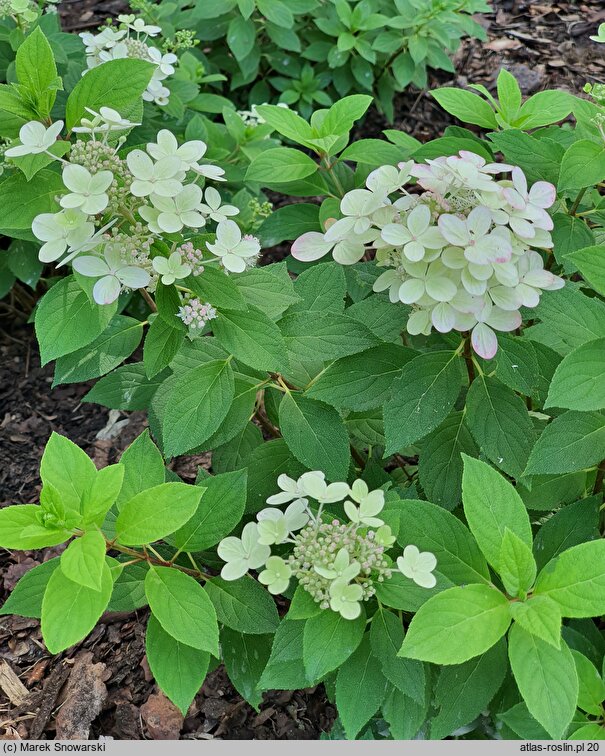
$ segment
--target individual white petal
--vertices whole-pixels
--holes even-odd
[[[117,271],[116,275],[123,285],[133,289],[143,288],[149,284],[150,280],[150,275],[146,270],[133,266],[125,266]]]
[[[413,209],[408,215],[406,220],[408,229],[414,237],[418,237],[428,229],[431,221],[431,213],[429,207],[423,204],[420,204]]]
[[[222,568],[220,573],[222,578],[227,581],[231,581],[236,580],[244,576],[248,570],[248,563],[246,559],[240,558],[226,563]]]
[[[100,304],[109,304],[113,302],[118,298],[120,291],[120,281],[113,275],[107,275],[97,281],[93,288],[93,297],[94,301]]]
[[[469,233],[465,222],[456,216],[448,214],[444,214],[439,217],[438,224],[439,229],[446,240],[451,244],[458,246],[465,246],[470,240]]]
[[[498,344],[496,335],[490,327],[484,323],[478,323],[473,329],[471,339],[472,345],[475,352],[485,359],[492,359],[495,355],[498,348]]]
[[[221,540],[217,548],[217,553],[220,558],[225,561],[232,561],[243,558],[247,555],[246,554],[241,539],[233,536],[229,536]]]
[[[80,256],[75,258],[72,264],[73,269],[82,275],[90,277],[97,277],[106,275],[111,272],[109,267],[104,259],[94,256]]]
[[[423,280],[419,279],[411,278],[401,284],[398,291],[399,299],[406,304],[412,304],[418,301],[425,294],[425,284]]]

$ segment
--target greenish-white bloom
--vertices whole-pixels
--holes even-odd
[[[404,576],[409,578],[421,587],[428,588],[433,588],[436,584],[436,579],[432,572],[435,568],[437,564],[437,560],[434,554],[430,552],[420,552],[418,548],[414,545],[409,545],[404,548],[403,556],[397,559],[397,566]]]
[[[32,154],[39,154],[48,151],[55,142],[64,125],[62,121],[57,121],[47,128],[41,123],[37,121],[32,121],[23,125],[19,132],[19,139],[21,144],[9,148],[4,153],[6,157],[17,157]]]
[[[264,570],[259,574],[258,578],[261,583],[267,586],[270,593],[274,595],[282,593],[287,590],[292,573],[290,566],[280,557],[276,556],[271,556],[266,562]]]
[[[159,256],[153,259],[152,263],[155,271],[161,275],[161,280],[164,285],[171,285],[177,280],[185,278],[190,274],[191,270],[190,266],[183,264],[180,252],[176,250],[167,258]]]
[[[201,208],[202,190],[197,185],[191,184],[182,188],[174,197],[162,196],[155,194],[150,195],[154,207],[144,206],[139,209],[139,213],[148,223],[150,230],[155,233],[175,233],[181,231],[185,225],[192,228],[199,228],[205,225],[206,221],[204,215],[200,212]]]
[[[143,288],[149,284],[150,277],[148,272],[138,267],[126,265],[122,260],[118,249],[109,245],[105,249],[103,258],[90,255],[84,255],[75,258],[72,264],[73,268],[82,275],[100,279],[93,286],[93,299],[100,304],[109,304],[117,299],[123,286],[129,288]]]
[[[243,237],[239,227],[233,220],[227,220],[218,224],[216,232],[216,239],[214,243],[207,243],[206,245],[210,252],[218,257],[225,269],[231,272],[241,273],[246,269],[247,265],[246,261],[256,257],[260,251],[260,243],[255,237],[249,236]]]
[[[363,593],[362,588],[356,584],[349,584],[345,579],[337,579],[331,585],[329,590],[330,596],[330,607],[333,611],[337,612],[344,618],[350,620],[356,619],[361,614],[361,601]]]
[[[299,530],[307,524],[309,518],[305,500],[298,499],[291,503],[284,512],[274,508],[263,509],[257,514],[259,543],[269,545],[284,543],[290,533]]]
[[[236,580],[242,577],[250,569],[257,569],[265,564],[271,553],[270,547],[259,543],[257,523],[248,523],[243,529],[241,537],[229,536],[220,542],[217,549],[218,556],[226,562],[221,571],[221,577],[226,580]]]
[[[163,197],[175,197],[182,189],[182,183],[177,177],[181,169],[181,160],[176,157],[165,157],[154,163],[150,156],[141,150],[136,149],[129,153],[126,158],[128,167],[134,178],[130,188],[131,193],[137,197],[145,197],[153,194]]]
[[[343,482],[337,482],[330,484],[326,484],[324,472],[318,471],[312,471],[303,474],[299,479],[298,483],[300,488],[304,495],[311,497],[321,504],[342,501],[345,497],[349,495],[349,485]]]
[[[382,511],[384,504],[384,492],[379,489],[370,492],[366,483],[361,480],[356,480],[351,488],[351,497],[360,505],[357,507],[350,501],[345,501],[344,506],[345,512],[351,521],[357,524],[375,527],[383,526],[384,522],[375,516]]]
[[[314,570],[320,575],[330,580],[339,579],[348,582],[352,580],[359,574],[361,567],[357,561],[350,561],[350,555],[346,548],[341,548],[337,553],[330,567],[319,565],[314,565]]]
[[[62,175],[63,183],[70,192],[59,199],[61,206],[65,208],[78,208],[88,215],[95,215],[105,210],[109,202],[107,191],[113,181],[114,177],[111,171],[102,171],[92,174],[83,166],[76,164],[69,164],[64,167]]]
[[[37,215],[32,222],[32,232],[39,240],[44,242],[39,252],[39,259],[46,263],[55,261],[62,257],[66,250],[77,249],[93,236],[95,228],[93,223],[88,220],[88,216],[78,208],[64,210],[58,213],[45,213]]]

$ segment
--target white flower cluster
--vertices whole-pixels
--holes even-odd
[[[60,120],[47,128],[39,122],[30,122],[21,128],[19,141],[4,152],[7,158],[18,158],[26,155],[45,154],[62,163],[62,177],[65,190],[58,198],[61,211],[37,215],[32,224],[32,232],[43,244],[38,255],[43,262],[71,263],[76,273],[97,279],[92,295],[99,304],[113,303],[123,289],[146,288],[153,292],[158,278],[167,286],[191,275],[202,275],[206,263],[217,263],[227,272],[240,272],[255,262],[261,248],[257,238],[242,235],[238,225],[231,218],[239,213],[237,206],[223,205],[220,193],[212,187],[201,188],[197,183],[200,177],[221,181],[224,172],[220,167],[199,163],[208,148],[203,141],[193,140],[180,145],[170,130],[161,130],[145,150],[133,149],[123,159],[118,151],[123,141],[120,137],[115,147],[116,134],[138,125],[125,120],[114,109],[102,107],[98,113],[88,109],[89,115],[73,131],[89,138],[72,144],[66,160],[53,154],[52,149],[64,126]],[[178,314],[190,328],[198,330],[217,314],[210,305],[191,298],[192,292],[182,287],[185,294]],[[182,236],[188,229],[199,230],[209,221],[216,222],[216,240],[205,244],[205,254]],[[161,241],[170,251],[159,254],[153,243]],[[174,242],[174,234],[182,235]]]
[[[175,53],[163,53],[156,47],[147,44],[148,38],[156,36],[162,32],[159,26],[146,24],[144,20],[133,15],[121,15],[117,17],[121,25],[117,29],[110,26],[104,28],[98,33],[82,32],[80,36],[86,48],[88,71],[110,60],[129,58],[141,59],[154,64],[155,68],[152,78],[143,95],[145,100],[161,106],[168,104],[170,94],[170,90],[162,83],[175,72],[175,64],[179,61]]]
[[[491,359],[499,347],[495,331],[513,331],[521,325],[520,307],[537,307],[542,290],[560,289],[565,281],[544,268],[542,256],[536,249],[550,249],[553,245],[550,233],[554,223],[546,210],[555,202],[555,187],[541,180],[529,188],[524,174],[520,168],[504,164],[488,164],[481,156],[462,150],[459,155],[428,160],[425,164],[406,163],[378,168],[368,176],[365,189],[353,189],[342,198],[340,209],[343,217],[332,222],[325,234],[310,232],[298,237],[292,248],[293,257],[305,261],[317,260],[330,252],[338,263],[349,265],[359,262],[368,249],[375,249],[378,265],[388,268],[374,283],[374,292],[388,290],[391,302],[401,302],[413,307],[406,326],[410,334],[429,334],[433,328],[440,332],[472,331],[472,347],[482,358]],[[404,187],[414,177],[423,192],[413,194]],[[511,174],[506,178],[497,179],[498,174]]]
[[[250,570],[262,569],[257,577],[273,595],[286,592],[293,577],[324,609],[331,609],[350,621],[360,615],[362,602],[375,594],[377,584],[392,576],[393,563],[385,552],[396,542],[389,527],[378,517],[384,506],[384,491],[378,490],[370,491],[364,481],[356,480],[351,487],[345,482],[326,483],[324,473],[312,470],[295,480],[282,473],[277,481],[281,491],[266,500],[270,507],[257,513],[257,522],[246,523],[240,538],[231,536],[222,540],[217,549],[219,557],[225,561],[220,575],[226,580],[238,580]],[[435,556],[429,552],[422,553],[413,545],[408,545],[396,563],[400,572],[421,587],[431,588],[437,584],[433,573],[437,563]],[[344,502],[343,507],[348,522],[322,517],[324,505]],[[286,558],[271,554],[271,546],[291,545],[291,551]],[[309,498],[317,502],[316,508],[309,505]],[[288,503],[285,511],[275,508]]]

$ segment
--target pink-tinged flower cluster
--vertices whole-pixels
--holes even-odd
[[[499,348],[495,331],[513,331],[521,325],[520,307],[536,307],[542,291],[562,288],[564,280],[544,269],[542,254],[537,251],[551,248],[553,223],[548,211],[556,199],[555,187],[543,180],[529,187],[522,169],[505,164],[487,163],[482,156],[462,150],[457,156],[441,157],[419,165],[411,161],[396,166],[383,166],[369,174],[365,189],[356,189],[344,195],[340,207],[342,217],[329,223],[325,233],[309,232],[298,238],[292,248],[293,257],[305,261],[316,260],[331,252],[334,260],[346,266],[360,262],[368,250],[374,250],[378,265],[387,269],[374,282],[374,292],[388,291],[391,301],[412,306],[406,329],[411,334],[430,334],[433,328],[439,332],[471,331],[473,348],[482,358],[491,359]],[[424,191],[419,194],[408,192],[405,187],[413,178]]]
[[[202,250],[195,248],[192,242],[188,241],[180,246],[178,249],[185,263],[190,266],[192,275],[196,276],[202,274],[204,270],[204,262]]]
[[[203,329],[207,322],[217,317],[216,310],[208,303],[203,303],[198,297],[188,297],[178,311],[177,315],[182,321],[186,325],[195,330],[199,330]]]

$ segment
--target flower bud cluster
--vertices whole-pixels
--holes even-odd
[[[384,490],[370,491],[365,481],[357,480],[350,486],[344,482],[327,484],[322,471],[305,472],[297,481],[281,474],[277,481],[281,491],[266,499],[270,507],[257,513],[257,522],[248,522],[239,538],[231,536],[222,540],[217,549],[219,557],[226,562],[220,574],[226,580],[238,580],[250,570],[264,568],[257,577],[272,594],[285,593],[292,578],[324,609],[330,609],[347,619],[354,619],[361,614],[361,604],[375,595],[378,584],[390,578],[395,568],[388,552],[396,540],[387,525],[377,517],[384,507]],[[414,545],[407,545],[396,564],[398,570],[421,587],[431,588],[437,584],[433,572],[437,563],[434,555],[428,552],[421,553]],[[322,516],[325,505],[341,503],[348,522]],[[280,556],[271,554],[271,546],[279,546]],[[289,504],[283,512],[276,507]],[[314,499],[317,505],[310,505],[309,499]]]
[[[217,317],[216,309],[212,307],[208,302],[204,303],[197,297],[188,295],[183,298],[183,304],[178,311],[178,316],[184,324],[188,326],[193,330],[202,330],[209,321]]]
[[[343,197],[340,206],[342,218],[332,221],[325,234],[309,232],[298,238],[292,248],[293,257],[306,261],[316,260],[331,252],[335,260],[344,265],[356,264],[373,248],[378,265],[387,269],[374,283],[374,292],[388,291],[391,301],[412,306],[406,327],[410,334],[430,334],[433,329],[439,332],[472,331],[472,346],[480,356],[489,359],[495,355],[498,345],[495,331],[513,331],[521,325],[520,307],[537,307],[542,291],[561,288],[565,281],[544,268],[543,257],[537,250],[549,250],[553,245],[550,233],[554,224],[547,210],[556,200],[555,186],[541,180],[529,188],[522,170],[511,165],[488,163],[479,155],[463,150],[458,155],[442,157],[418,165],[411,161],[394,166],[384,166],[369,174],[365,189],[353,189]],[[423,191],[416,194],[405,188],[413,178]]]
[[[77,140],[70,149],[69,163],[83,165],[92,175],[104,170],[112,171],[114,178],[107,190],[109,201],[108,207],[115,211],[126,202],[130,192],[130,186],[132,182],[132,176],[127,168],[126,161],[119,157],[117,149],[105,142],[94,139],[89,141]]]
[[[178,249],[186,264],[188,264],[191,270],[192,275],[196,276],[202,274],[204,270],[204,259],[202,250],[195,248],[192,242],[190,241],[181,245]]]
[[[118,26],[106,26],[96,34],[86,32],[79,34],[86,48],[86,56],[88,70],[95,68],[110,60],[129,58],[140,59],[154,64],[155,70],[143,96],[145,100],[161,106],[169,104],[170,90],[162,83],[174,73],[178,58],[173,52],[164,53],[157,47],[148,44],[148,39],[158,36],[162,32],[161,27],[145,23],[143,18],[132,15],[122,15],[118,17]]]

